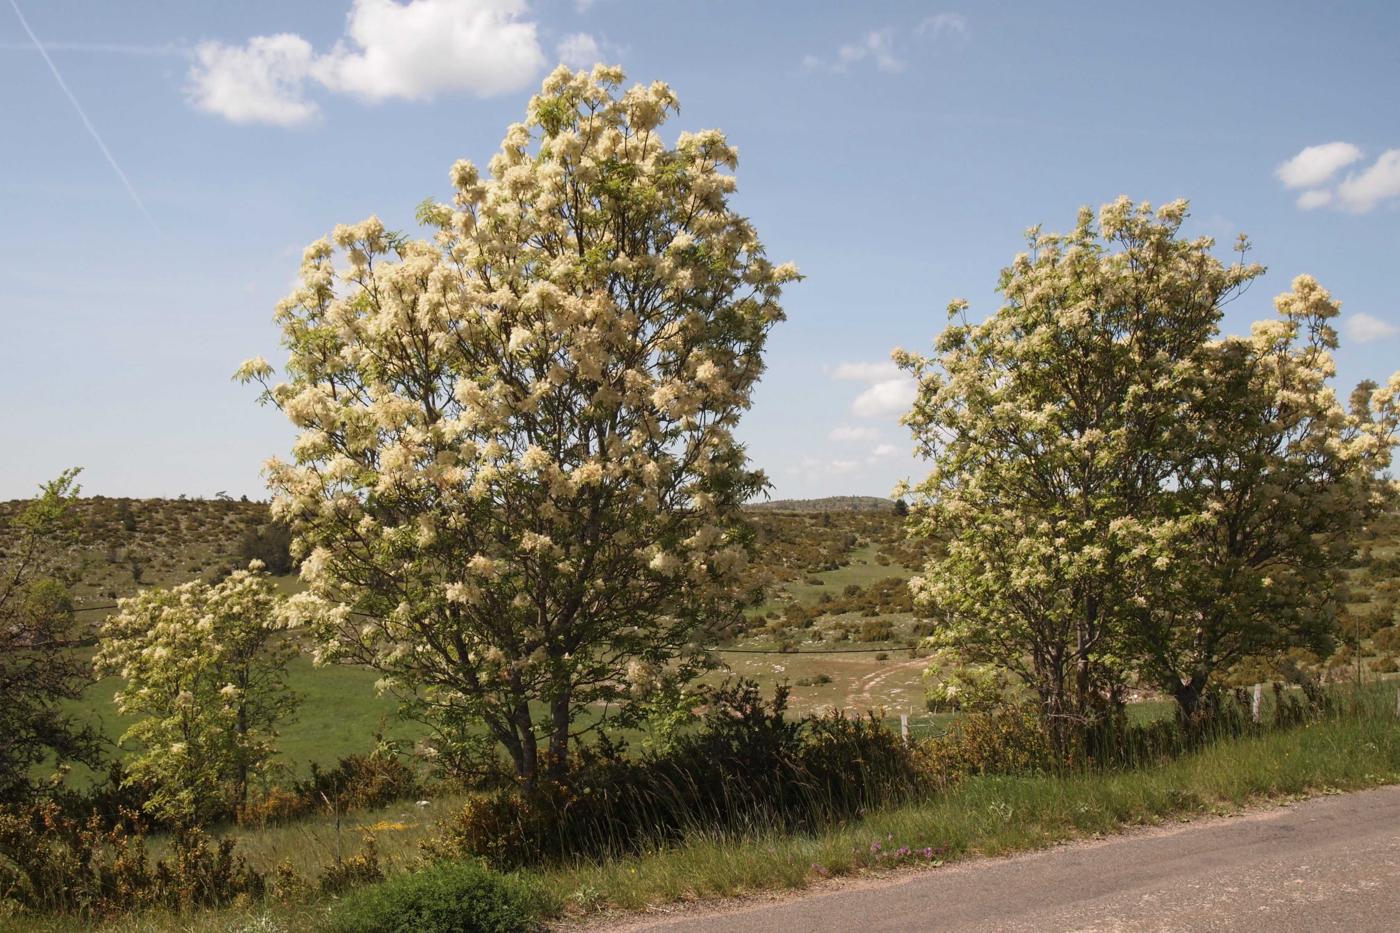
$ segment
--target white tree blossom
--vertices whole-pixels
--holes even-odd
[[[267,385],[266,396],[300,429],[291,460],[268,464],[276,514],[293,522],[311,595],[300,602],[317,623],[324,659],[348,658],[375,667],[437,733],[439,754],[454,761],[469,748],[469,727],[479,721],[508,752],[520,779],[532,784],[543,767],[559,776],[582,708],[625,700],[628,662],[675,663],[686,673],[705,665],[704,633],[734,618],[749,538],[738,507],[765,484],[732,434],[761,372],[766,334],[782,316],[778,292],[797,270],[768,263],[753,227],[728,206],[738,154],[719,131],[683,133],[669,146],[659,132],[678,102],[662,82],[619,92],[623,73],[600,65],[591,72],[554,71],[530,103],[526,122],[511,126],[485,177],[465,160],[452,167],[453,202],[423,204],[419,218],[436,231],[429,241],[389,233],[376,218],[335,231],[306,250],[300,287],[276,312],[290,357],[281,383],[264,360],[247,362],[238,375]]]

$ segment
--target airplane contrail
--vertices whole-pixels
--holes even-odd
[[[10,0],[10,4],[19,20],[24,30],[48,66],[61,89],[75,109],[86,128],[140,210],[152,227],[158,230],[156,223],[128,177],[115,158],[86,114],[78,100],[69,88],[48,52],[28,24],[16,0]]]
[[[188,57],[192,54],[190,50],[174,44],[158,45],[144,45],[117,43],[91,42],[49,41],[42,47],[48,51],[98,53],[138,56],[171,56]],[[0,51],[32,51],[34,47],[33,43],[13,42],[0,42]]]

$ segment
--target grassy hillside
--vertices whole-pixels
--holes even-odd
[[[73,591],[79,607],[106,603],[144,587],[169,585],[222,572],[244,562],[239,548],[245,537],[270,523],[267,504],[243,499],[136,499],[95,496],[76,500],[72,510],[79,527],[79,543],[74,557],[81,567],[81,580]],[[0,501],[0,527],[26,506],[25,500]]]
[[[782,499],[748,504],[746,508],[755,511],[811,512],[862,511],[892,511],[895,503],[888,498],[869,496],[833,496],[813,499]]]
[[[910,602],[905,582],[928,558],[928,543],[909,540],[888,501],[865,497],[835,497],[830,499],[770,503],[749,513],[757,532],[758,558],[750,582],[766,584],[766,598],[749,612],[745,628],[715,647],[726,667],[709,677],[715,682],[730,674],[748,677],[769,688],[782,681],[791,685],[794,711],[883,709],[888,716],[911,715],[916,731],[937,730],[944,719],[930,714],[924,704],[919,642],[931,630]],[[77,556],[83,575],[75,593],[83,622],[96,626],[114,599],[140,589],[217,576],[246,561],[250,537],[267,531],[270,520],[266,503],[220,499],[118,499],[95,497],[79,500],[75,510],[82,530]],[[293,773],[304,773],[311,761],[330,762],[345,754],[367,750],[377,728],[394,738],[413,740],[422,734],[418,726],[397,720],[394,701],[373,692],[374,673],[354,667],[317,668],[300,658],[292,666],[291,687],[305,698],[299,714],[282,736],[283,760]],[[1341,626],[1344,642],[1331,659],[1298,658],[1299,663],[1319,667],[1335,681],[1354,678],[1357,665],[1356,638],[1361,638],[1361,675],[1367,679],[1400,668],[1400,629],[1395,609],[1400,598],[1400,519],[1393,517],[1373,530],[1351,575],[1352,589]],[[114,739],[125,727],[112,710],[111,697],[118,684],[109,678],[92,686],[81,706]],[[1240,672],[1246,682],[1276,676],[1262,669]],[[11,513],[23,503],[3,502],[0,517]],[[300,585],[293,575],[281,583],[289,592]]]

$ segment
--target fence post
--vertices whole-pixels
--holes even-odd
[[[1251,708],[1251,715],[1253,723],[1258,724],[1261,720],[1262,684],[1255,684],[1253,690]]]
[[[1400,717],[1400,688],[1397,688],[1396,713],[1397,717]]]
[[[909,744],[910,738],[910,731],[908,714],[900,714],[900,724],[901,738],[904,744]],[[1400,699],[1397,699],[1398,709],[1400,709]]]

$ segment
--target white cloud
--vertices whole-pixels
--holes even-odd
[[[909,34],[933,43],[953,36],[965,40],[970,34],[967,18],[958,13],[938,13],[924,18],[912,31],[887,27],[868,31],[857,40],[841,45],[830,59],[813,54],[804,55],[801,62],[803,70],[843,73],[858,65],[869,63],[880,71],[893,74],[903,72],[907,65],[906,56],[909,51]]]
[[[898,452],[898,448],[892,444],[884,443],[876,446],[871,452],[871,460],[883,459],[894,455]]]
[[[284,126],[304,122],[318,113],[317,104],[305,100],[302,92],[306,76],[314,57],[312,47],[302,37],[292,34],[253,37],[245,47],[234,47],[208,41],[195,48],[196,62],[190,70],[190,97],[197,107],[218,114],[235,123],[266,123]]]
[[[964,15],[956,13],[939,13],[924,18],[916,29],[916,33],[921,36],[928,35],[936,39],[942,36],[951,35],[966,37],[969,31],[969,23]]]
[[[831,440],[841,442],[872,441],[878,439],[879,433],[878,429],[871,427],[840,425],[832,430],[827,437]]]
[[[843,45],[838,49],[833,70],[844,71],[850,66],[870,59],[879,70],[888,73],[897,73],[904,70],[906,64],[894,53],[894,33],[892,29],[887,28],[868,32],[859,42]]]
[[[808,457],[801,460],[798,467],[790,472],[812,475],[844,475],[852,473],[859,469],[862,465],[859,460],[845,459],[835,459],[827,460]]]
[[[602,51],[597,41],[588,33],[577,33],[565,37],[558,43],[556,51],[559,61],[575,69],[590,68],[602,59]]]
[[[1339,170],[1361,158],[1361,150],[1353,144],[1338,141],[1304,148],[1292,158],[1278,166],[1275,173],[1287,188],[1315,188],[1329,181]]]
[[[831,373],[832,377],[839,380],[848,380],[872,382],[884,381],[896,378],[902,375],[902,370],[892,361],[880,362],[843,362],[837,365]]]
[[[1361,149],[1349,143],[1333,142],[1306,148],[1277,168],[1276,175],[1288,189],[1305,188],[1295,202],[1300,209],[1309,210],[1328,206],[1354,213],[1367,213],[1384,202],[1400,200],[1400,149],[1390,149],[1381,153],[1372,164],[1357,171],[1351,171],[1339,181],[1333,182],[1338,172],[1362,159]]]
[[[353,0],[344,36],[325,54],[316,54],[305,38],[291,34],[255,37],[241,47],[206,41],[196,49],[196,62],[189,72],[189,94],[196,106],[236,122],[259,122],[287,125],[307,121],[317,113],[317,106],[303,97],[307,84],[313,81],[326,89],[372,101],[394,98],[423,99],[444,91],[466,91],[482,97],[518,89],[532,81],[546,62],[534,22],[526,19],[525,0]]]
[[[851,406],[852,412],[862,418],[878,419],[901,415],[908,410],[914,399],[916,392],[916,381],[891,361],[878,362],[841,362],[829,374],[833,379],[865,382],[871,384],[855,398]]]
[[[1355,213],[1366,213],[1383,201],[1400,197],[1400,149],[1391,149],[1382,153],[1372,165],[1358,174],[1350,174],[1337,187],[1338,204]]]
[[[1359,342],[1371,342],[1390,339],[1400,335],[1400,326],[1364,313],[1355,313],[1347,316],[1342,323],[1342,329],[1346,338]]]
[[[316,77],[330,88],[377,101],[392,97],[423,98],[443,90],[465,90],[483,96],[519,89],[531,81],[546,62],[537,39],[535,23],[520,19],[527,9],[523,0],[386,0],[355,0],[349,18],[347,37],[317,64]]]
[[[1310,189],[1299,195],[1296,203],[1300,209],[1309,210],[1325,206],[1333,202],[1333,192],[1327,189]]]
[[[875,383],[863,392],[852,402],[851,409],[858,416],[872,419],[894,417],[904,414],[911,406],[916,396],[916,383],[910,378],[900,378]]]

